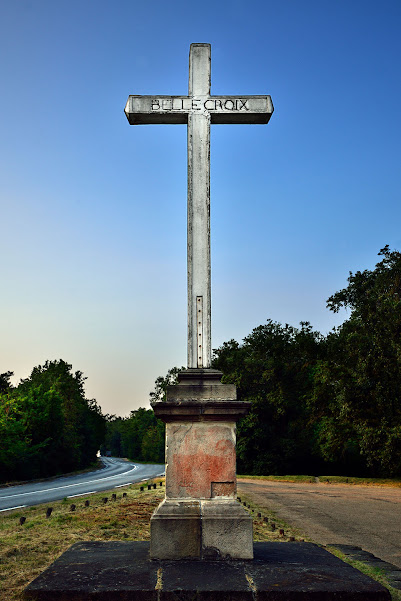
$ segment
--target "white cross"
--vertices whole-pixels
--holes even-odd
[[[188,96],[140,96],[130,95],[125,108],[125,112],[130,124],[187,123],[188,153],[188,345],[188,368],[209,368],[211,364],[211,270],[210,247],[210,123],[226,123],[267,124],[273,112],[271,96],[210,96],[211,70],[211,44],[191,44],[189,60],[189,85]]]

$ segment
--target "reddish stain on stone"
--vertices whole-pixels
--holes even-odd
[[[219,483],[229,483],[235,481],[235,468],[236,460],[235,445],[231,429],[226,426],[215,425],[204,427],[195,427],[187,431],[181,442],[174,446],[174,451],[168,459],[168,481],[166,493],[169,498],[185,497],[202,498],[212,498],[212,482]]]

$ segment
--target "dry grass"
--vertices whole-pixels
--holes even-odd
[[[355,484],[376,486],[401,487],[401,480],[395,478],[391,479],[375,478],[350,477],[344,476],[320,476],[316,479],[315,476],[301,475],[285,475],[281,476],[269,475],[265,476],[261,475],[238,475],[237,478],[247,480],[245,479],[272,481],[280,482],[303,483]]]
[[[48,505],[40,505],[0,514],[0,601],[19,601],[23,599],[22,592],[28,583],[36,577],[67,549],[76,542],[94,540],[150,540],[150,516],[164,496],[164,488],[159,487],[155,490],[140,492],[140,485],[133,485],[121,489],[50,503],[54,510],[48,520],[45,516]],[[117,501],[111,501],[111,492],[117,492]],[[19,521],[21,516],[26,516],[26,522],[20,526]],[[76,506],[76,512],[71,512],[70,507],[73,502]],[[105,505],[102,500],[105,496],[109,499]],[[90,503],[89,507],[83,506],[87,499]],[[127,492],[127,498],[122,497],[123,492]]]
[[[374,486],[401,487],[401,480],[393,478],[394,479],[374,478],[353,477],[339,476],[319,476],[320,483],[339,484],[356,484]]]
[[[315,477],[306,475],[285,475],[281,476],[269,475],[265,476],[261,475],[238,475],[237,478],[241,479],[264,480],[269,481],[295,482],[310,483],[315,483]]]
[[[307,536],[298,529],[290,525],[280,518],[272,511],[258,507],[253,501],[250,496],[241,493],[241,502],[246,504],[245,508],[253,516],[253,537],[255,542],[271,541],[280,542],[288,542],[293,539],[296,541],[311,541]],[[280,530],[285,532],[280,532]]]

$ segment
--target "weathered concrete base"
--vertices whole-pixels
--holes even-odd
[[[166,499],[161,503],[152,516],[151,521],[151,541],[150,554],[153,559],[180,559],[184,558],[203,559],[207,558],[222,559],[253,559],[253,539],[252,518],[239,503],[231,499],[227,500],[192,500]]]
[[[164,500],[158,507],[153,514],[151,518],[151,538],[150,555],[152,558],[167,559],[180,559],[188,557],[195,558],[201,556],[201,530],[200,507],[199,501],[171,501]]]
[[[151,403],[156,416],[166,422],[166,498],[159,506],[151,518],[151,543],[150,552],[152,559],[170,560],[188,558],[201,560],[206,558],[221,559],[249,559],[253,558],[252,518],[236,500],[236,421],[248,412],[251,403],[237,400],[235,384],[222,384],[222,374],[218,369],[186,369],[178,374],[178,383],[167,388],[166,400]]]
[[[149,559],[149,542],[88,542],[75,544],[25,589],[25,597],[38,601],[158,601],[255,601],[339,601],[390,601],[389,591],[377,583],[321,548],[311,543],[254,543],[254,560],[200,561],[189,560],[175,561],[153,561]]]

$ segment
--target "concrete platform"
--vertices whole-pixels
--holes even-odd
[[[313,543],[254,543],[254,560],[163,560],[149,560],[149,542],[88,542],[75,544],[57,560],[40,576],[29,585],[25,591],[26,598],[41,601],[253,601],[335,601],[389,601],[391,597],[388,590]]]

